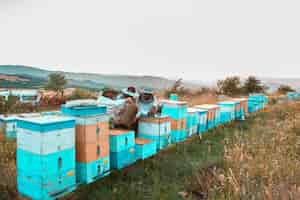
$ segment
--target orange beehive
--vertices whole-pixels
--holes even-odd
[[[171,119],[171,130],[181,130],[186,128],[186,119],[182,119],[178,120]]]
[[[248,99],[246,98],[235,98],[232,100],[237,101],[241,102],[240,103],[241,108],[243,109],[245,113],[248,113]]]
[[[151,141],[146,139],[136,138],[135,139],[135,144],[139,145],[143,145],[146,144],[151,143]]]
[[[109,126],[107,121],[99,121],[101,122],[89,123],[78,123],[76,126],[76,158],[77,162],[81,162],[85,163],[97,160],[98,159],[109,156]]]
[[[215,117],[215,109],[208,109],[207,119],[209,120],[213,120]]]

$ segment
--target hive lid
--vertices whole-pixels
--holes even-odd
[[[84,99],[80,100],[77,100],[67,101],[65,105],[65,107],[69,108],[72,107],[72,108],[75,107],[83,107],[87,106],[91,107],[99,105],[98,104],[97,100],[91,99]]]
[[[207,109],[197,108],[198,107],[194,107],[192,108],[196,109],[197,112],[201,112],[206,113],[207,111]]]
[[[25,118],[34,117],[38,117],[42,115],[39,113],[22,113],[24,114],[20,114],[16,117],[21,118]]]
[[[135,139],[135,144],[142,145],[146,144],[151,143],[151,141],[146,139],[136,138]]]
[[[126,134],[134,132],[133,130],[121,129],[113,129],[111,130],[110,131],[110,135],[115,136],[119,135]]]
[[[218,102],[219,105],[234,105],[238,103],[237,101],[221,101],[223,102]]]
[[[19,117],[19,121],[29,122],[30,123],[43,125],[44,124],[52,124],[60,122],[63,122],[74,121],[74,119],[70,117],[60,116],[39,116],[37,117],[20,118]]]
[[[198,109],[193,107],[189,107],[187,110],[188,113],[194,113],[198,112]]]
[[[0,121],[5,121],[6,122],[13,121],[17,120],[17,116],[16,115],[12,115],[6,116],[4,115],[0,115]]]
[[[233,98],[233,101],[237,101],[242,102],[249,100],[246,98]]]
[[[85,116],[100,115],[107,114],[107,106],[102,105],[92,106],[82,106],[66,107],[66,105],[62,105],[61,108],[62,115],[63,114],[71,116]]]
[[[198,105],[194,106],[197,108],[208,109],[214,109],[219,108],[219,106],[215,104],[203,104],[202,105]]]
[[[162,99],[164,100],[160,100],[160,103],[174,105],[187,105],[187,102],[186,101],[182,101],[170,100]]]
[[[157,115],[159,116],[151,117],[143,117],[139,119],[140,122],[144,122],[155,123],[162,123],[170,121],[172,119],[167,115]]]

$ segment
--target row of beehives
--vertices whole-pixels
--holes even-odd
[[[300,93],[296,92],[287,92],[287,95],[286,93],[288,100],[299,100],[300,98]]]
[[[161,114],[154,117],[140,119],[136,139],[134,132],[129,130],[108,130],[108,118],[106,114],[106,108],[102,106],[74,107],[62,106],[61,113],[19,116],[17,120],[17,180],[19,193],[33,199],[52,199],[66,194],[74,190],[78,184],[90,183],[109,174],[110,169],[121,169],[132,164],[137,160],[147,158],[171,144],[183,141],[188,137],[195,134],[201,134],[207,130],[236,119],[244,119],[245,113],[251,110],[251,106],[258,110],[266,104],[254,98],[250,101],[246,99],[236,99],[232,101],[220,102],[215,105],[200,105],[188,108],[187,103],[174,100],[167,100],[161,101],[162,107]]]

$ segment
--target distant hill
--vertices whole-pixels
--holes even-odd
[[[61,73],[65,75],[68,81],[69,86],[76,87],[82,87],[94,89],[101,89],[105,87],[112,87],[118,89],[133,85],[137,87],[147,87],[152,88],[157,90],[164,89],[171,87],[175,81],[161,77],[149,76],[143,76],[121,75],[109,75],[90,73],[78,73],[59,71],[51,71],[33,67],[17,65],[0,65],[0,74],[5,75],[10,75],[29,78],[32,81],[36,82],[35,84],[31,84],[28,82],[20,82],[16,81],[16,87],[27,85],[30,87],[38,87],[39,84],[43,85],[46,81],[49,74],[52,73],[57,72]],[[183,86],[192,89],[198,88],[202,85],[189,82],[184,82]],[[10,85],[12,86],[14,85],[13,81],[8,84],[8,82],[2,80],[1,85],[1,87],[5,87],[2,84]]]
[[[270,90],[271,91],[275,91],[282,84],[291,86],[292,88],[298,90],[296,91],[300,91],[300,78],[261,78],[262,82],[268,86]]]
[[[25,75],[12,75],[4,74],[0,73],[0,87],[3,88],[40,88],[44,86],[46,82],[46,79],[42,78]]]

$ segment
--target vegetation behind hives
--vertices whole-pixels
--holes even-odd
[[[190,179],[197,181],[192,181],[190,188],[206,195],[208,199],[300,199],[300,173],[299,169],[300,165],[300,104],[294,104],[275,106],[268,112],[264,113],[259,113],[248,130],[239,129],[235,129],[233,137],[227,137],[224,141],[224,157],[223,159],[224,165],[211,170],[203,169],[195,176],[199,178]],[[204,188],[204,179],[206,183]]]

